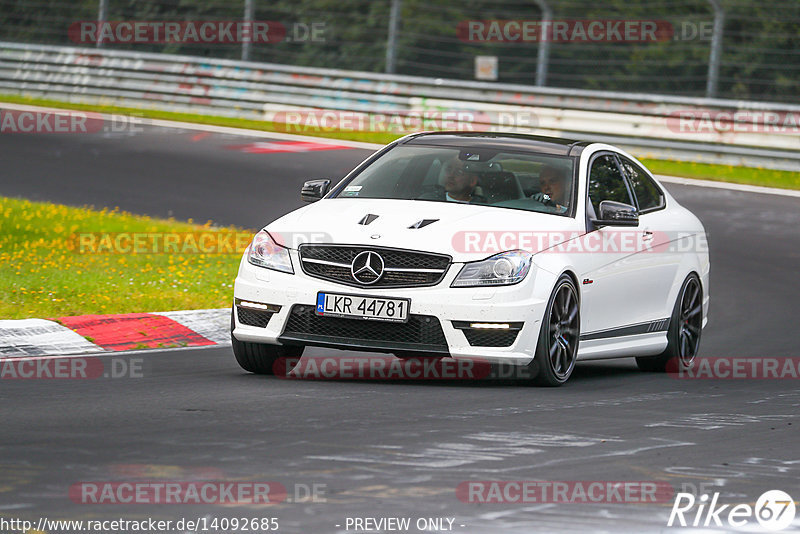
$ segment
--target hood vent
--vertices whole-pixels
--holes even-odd
[[[419,229],[438,221],[440,219],[423,219],[407,227],[410,229]]]
[[[372,214],[366,214],[358,223],[358,224],[363,225],[368,225],[380,216]]]

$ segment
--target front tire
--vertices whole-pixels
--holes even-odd
[[[271,375],[275,374],[274,368],[281,358],[297,358],[301,357],[304,347],[272,345],[238,341],[231,335],[232,346],[235,358],[242,369],[255,374]],[[284,375],[289,372],[291,368],[281,369],[279,374]]]
[[[577,291],[571,278],[564,274],[558,281],[548,303],[540,331],[535,356],[529,366],[535,374],[534,383],[539,386],[554,387],[563,385],[572,374],[576,360],[580,335],[580,306]]]
[[[667,347],[663,353],[654,357],[636,357],[636,363],[640,370],[648,372],[664,372],[670,369],[678,372],[690,369],[693,365],[698,352],[702,330],[702,322],[703,318],[702,309],[703,296],[701,283],[697,275],[693,273],[684,281],[674,306],[667,335],[668,341]]]
[[[240,367],[246,371],[257,374],[274,375],[276,363],[282,358],[290,358],[295,359],[301,357],[305,347],[301,346],[295,346],[273,345],[239,341],[233,336],[234,320],[232,311],[231,320],[231,340],[233,352],[236,360]],[[293,368],[284,363],[278,374],[286,375]]]

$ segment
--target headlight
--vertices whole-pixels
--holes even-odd
[[[266,230],[261,230],[255,236],[248,250],[247,255],[248,262],[257,266],[293,274],[293,269],[288,249],[275,243],[275,242]]]
[[[524,251],[519,250],[501,253],[484,260],[465,264],[450,287],[470,287],[485,286],[508,285],[515,284],[523,280],[529,272],[532,259],[532,255]]]

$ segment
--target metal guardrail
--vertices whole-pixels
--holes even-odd
[[[280,119],[287,110],[335,110],[367,116],[454,112],[471,121],[466,128],[526,131],[544,135],[581,138],[614,143],[630,149],[638,155],[793,170],[800,170],[800,138],[797,128],[776,132],[764,131],[763,117],[800,117],[800,106],[770,103],[562,89],[426,78],[159,54],[0,42],[0,93],[33,96],[73,102],[96,103],[272,121]],[[685,131],[680,121],[680,113],[715,119],[728,116],[731,120],[700,132]]]

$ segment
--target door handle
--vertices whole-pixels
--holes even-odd
[[[648,230],[644,230],[643,233],[643,241],[651,241],[654,237],[654,235],[652,231]]]

